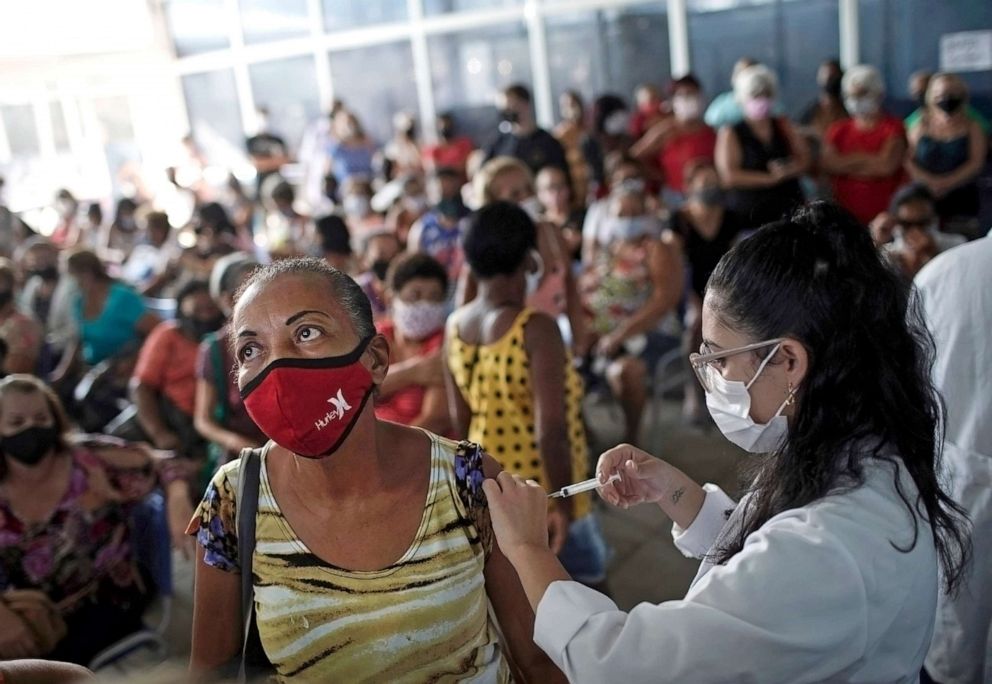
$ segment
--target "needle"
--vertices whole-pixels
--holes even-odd
[[[592,490],[621,479],[619,473],[614,473],[605,483],[601,483],[597,478],[593,478],[580,482],[569,485],[549,495],[549,498],[566,498],[584,492]]]

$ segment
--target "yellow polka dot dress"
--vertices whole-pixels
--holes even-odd
[[[461,340],[453,322],[448,327],[447,362],[454,379],[472,414],[467,439],[480,445],[508,471],[549,487],[535,437],[535,413],[529,359],[524,346],[524,327],[534,311],[525,308],[515,319],[510,329],[496,342],[484,345],[470,345]],[[582,381],[572,364],[571,357],[567,355],[565,375],[565,413],[572,460],[573,482],[589,478],[589,467],[586,438],[581,411],[583,391]],[[574,517],[578,519],[590,512],[590,498],[587,493],[574,496]]]

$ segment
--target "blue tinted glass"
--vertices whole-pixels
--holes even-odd
[[[465,11],[484,10],[488,10],[497,8],[519,6],[522,0],[424,0],[424,12],[427,16]]]
[[[516,23],[455,33],[429,36],[429,51],[436,108],[438,112],[451,112],[462,132],[473,137],[480,144],[485,143],[495,130],[498,119],[495,107],[496,95],[500,89],[516,82],[531,86],[530,54],[526,30],[523,24]]]
[[[419,111],[410,42],[404,41],[347,50],[330,52],[330,61],[335,97],[356,113],[370,136],[381,143],[391,136],[393,114],[400,111],[407,111],[418,117]]]
[[[297,37],[307,35],[309,31],[307,0],[240,0],[241,19],[245,44]]]
[[[231,69],[215,71],[183,76],[182,82],[191,129],[197,143],[209,159],[217,163],[231,163],[244,157],[244,134],[241,121],[237,90]]]
[[[253,64],[248,66],[255,105],[269,110],[269,131],[282,137],[292,151],[296,150],[306,125],[320,114],[320,105],[313,57],[306,56]]]
[[[323,0],[324,26],[329,31],[358,27],[383,23],[400,22],[407,19],[407,2],[403,0]]]
[[[13,157],[20,157],[33,156],[39,154],[40,150],[39,138],[32,105],[10,105],[0,108],[10,151]]]
[[[176,53],[180,57],[213,50],[223,49],[229,47],[228,26],[228,16],[224,7],[224,0],[168,0],[164,7]]]

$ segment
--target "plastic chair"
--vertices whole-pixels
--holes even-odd
[[[171,620],[173,588],[172,584],[171,543],[166,519],[165,498],[161,491],[155,491],[145,497],[136,508],[131,516],[132,541],[139,563],[145,568],[155,584],[157,592],[156,602],[160,611],[160,616],[157,622],[124,638],[101,651],[87,665],[93,672],[113,666],[122,671],[120,660],[139,649],[148,649],[161,662],[168,657],[168,645],[165,635]]]

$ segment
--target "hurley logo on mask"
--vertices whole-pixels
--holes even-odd
[[[327,399],[327,403],[333,404],[334,408],[326,413],[323,417],[315,421],[314,425],[317,430],[322,430],[330,424],[334,420],[339,420],[343,419],[346,412],[351,410],[352,408],[343,395],[342,389],[338,389],[337,395]]]
[[[281,446],[297,455],[309,458],[320,458],[330,455],[342,444],[361,415],[374,387],[372,374],[361,362],[361,357],[373,337],[369,336],[361,341],[352,352],[339,356],[320,358],[284,358],[274,360],[253,379],[240,389],[247,413],[267,436]],[[319,398],[328,396],[328,388],[333,388],[335,393],[323,402]]]

